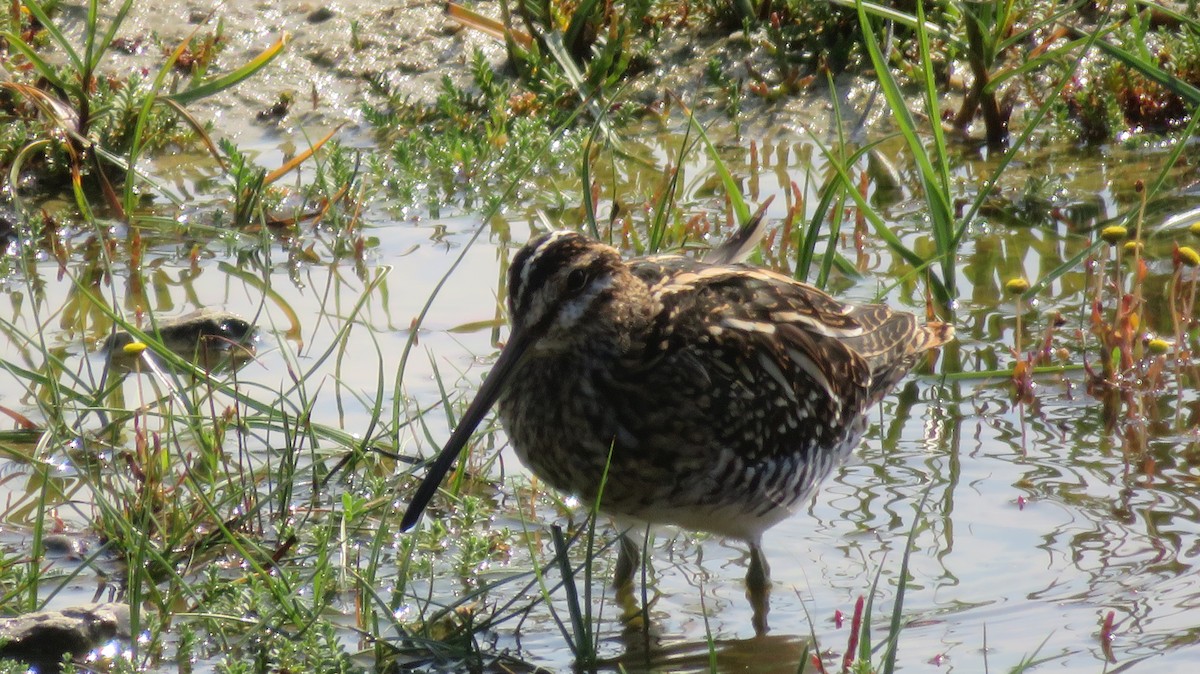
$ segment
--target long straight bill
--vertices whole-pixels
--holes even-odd
[[[403,517],[400,527],[401,531],[407,531],[415,525],[474,431],[497,399],[511,372],[533,339],[523,331],[519,332],[514,331],[477,393],[414,495]]]

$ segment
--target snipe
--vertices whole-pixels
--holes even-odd
[[[591,504],[600,496],[600,508],[627,528],[638,523],[671,524],[747,541],[751,552],[747,581],[758,631],[766,631],[768,572],[760,545],[763,532],[791,514],[858,444],[866,426],[865,414],[908,372],[918,356],[952,338],[952,327],[939,323],[919,324],[915,316],[879,305],[851,306],[780,274],[732,262],[740,247],[725,245],[705,263],[673,254],[625,260],[611,247],[572,232],[558,231],[535,237],[514,256],[508,274],[510,339],[409,505],[400,527],[412,528],[478,423],[497,401],[501,420],[519,458],[542,480]],[[625,533],[617,566],[617,586],[631,584],[638,545]],[[597,494],[607,469],[603,495]]]

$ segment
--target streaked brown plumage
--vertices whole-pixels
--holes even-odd
[[[952,327],[939,323],[920,325],[914,316],[879,305],[854,306],[840,303],[819,290],[770,271],[730,262],[731,247],[718,249],[716,261],[702,262],[673,254],[624,261],[615,249],[572,232],[554,232],[535,238],[515,255],[509,271],[510,340],[406,512],[402,528],[412,527],[476,425],[494,402],[517,455],[534,473],[554,487],[594,503],[625,526],[635,523],[670,524],[745,540],[752,550],[748,584],[760,614],[755,627],[764,630],[767,572],[760,546],[761,534],[796,509],[859,442],[866,427],[865,414],[907,373],[919,355],[951,339]],[[636,547],[626,535],[618,568],[618,582],[629,580]],[[597,494],[607,468],[604,493]]]

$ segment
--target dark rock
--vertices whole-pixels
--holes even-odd
[[[251,360],[256,352],[257,332],[254,326],[236,314],[208,309],[202,309],[176,318],[159,322],[156,333],[152,333],[165,347],[181,357],[203,367],[236,368]],[[129,332],[120,331],[108,336],[102,347],[115,367],[128,371],[143,352],[141,348],[131,348],[138,342]]]
[[[85,539],[77,536],[66,534],[46,534],[42,540],[42,544],[47,553],[52,556],[61,557],[69,559],[82,559],[87,551],[87,544]]]
[[[327,7],[322,7],[311,12],[306,18],[308,23],[313,24],[322,23],[334,17],[335,13],[333,10]]]
[[[0,620],[0,657],[19,659],[41,672],[58,672],[64,655],[80,656],[120,636],[129,638],[129,606],[121,603],[97,603],[83,605],[58,611],[42,611]]]

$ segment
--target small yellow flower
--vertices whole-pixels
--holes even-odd
[[[1200,266],[1200,254],[1194,249],[1188,246],[1178,247],[1177,253],[1181,262],[1187,266],[1194,267]]]
[[[1158,354],[1165,354],[1170,348],[1171,344],[1167,340],[1160,338],[1152,338],[1147,342],[1147,346],[1151,353]]]
[[[1106,227],[1101,231],[1100,235],[1102,239],[1111,245],[1114,245],[1128,237],[1128,231],[1126,227],[1119,225],[1111,225]]]
[[[1195,236],[1200,237],[1200,220],[1191,224],[1188,229],[1191,234]]]
[[[142,342],[136,341],[132,341],[122,347],[122,351],[127,355],[133,356],[137,356],[148,348],[148,345]]]
[[[1123,245],[1123,250],[1125,254],[1130,255],[1140,252],[1144,252],[1144,244],[1140,241],[1132,241],[1126,241]]]
[[[1011,295],[1019,295],[1029,290],[1030,286],[1029,282],[1024,277],[1015,277],[1006,282],[1005,287],[1006,292]]]

